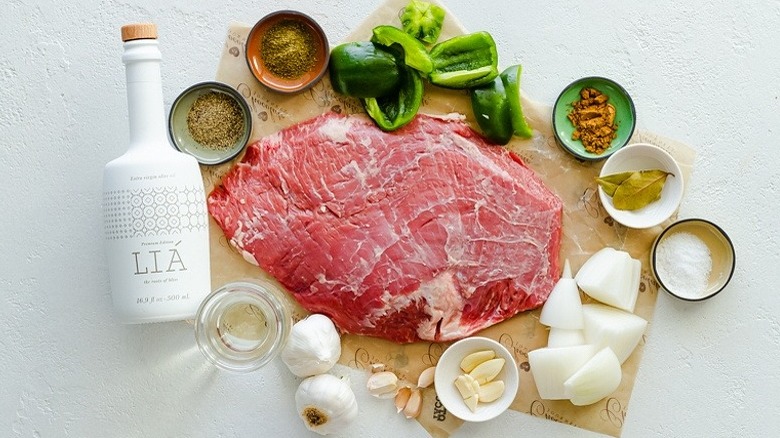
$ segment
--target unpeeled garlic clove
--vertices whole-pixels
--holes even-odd
[[[374,373],[368,378],[366,386],[370,394],[376,397],[383,398],[387,398],[394,397],[398,388],[398,378],[393,372],[387,371],[381,371],[383,372]]]
[[[496,380],[480,386],[478,392],[479,402],[488,403],[497,400],[503,394],[505,389],[505,383],[501,380]]]
[[[432,384],[434,380],[435,371],[435,367],[430,367],[424,370],[423,370],[418,379],[417,387],[421,388],[426,388]]]
[[[395,404],[398,413],[404,410],[411,396],[412,392],[411,388],[407,387],[401,387],[398,391],[395,397]]]
[[[412,389],[410,395],[410,396],[403,410],[404,415],[408,419],[416,418],[420,415],[422,407],[422,395],[420,389]]]
[[[482,363],[495,358],[495,351],[491,350],[482,350],[470,354],[465,357],[461,362],[460,366],[463,371],[467,373],[471,372],[475,368]]]
[[[503,367],[506,359],[500,358],[496,358],[481,363],[468,374],[481,385],[491,381],[499,374]]]
[[[385,364],[377,363],[373,364],[371,364],[371,371],[372,373],[376,373],[385,371],[386,367]]]

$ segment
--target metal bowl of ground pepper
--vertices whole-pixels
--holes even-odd
[[[634,131],[636,122],[636,112],[632,99],[626,90],[613,80],[601,77],[585,77],[570,84],[562,91],[554,105],[552,119],[556,142],[565,150],[578,159],[588,161],[595,161],[605,159],[628,143]]]
[[[232,86],[219,82],[209,81],[193,85],[182,92],[176,99],[171,108],[168,121],[169,134],[174,145],[178,150],[193,155],[201,164],[212,165],[223,163],[237,156],[243,149],[250,138],[252,127],[252,120],[249,107],[244,98]]]
[[[248,35],[245,50],[248,67],[257,80],[270,89],[282,93],[294,93],[302,91],[314,85],[326,72],[329,59],[329,46],[327,38],[319,24],[306,14],[290,10],[282,10],[267,15],[257,22]]]

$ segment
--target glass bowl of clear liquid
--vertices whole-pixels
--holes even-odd
[[[208,360],[222,369],[238,372],[247,372],[256,370],[271,361],[282,349],[287,339],[292,323],[291,315],[280,299],[282,291],[272,283],[262,280],[247,280],[228,283],[211,293],[202,303],[198,311],[195,322],[195,335],[199,349]]]

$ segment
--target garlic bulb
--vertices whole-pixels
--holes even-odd
[[[332,321],[326,316],[319,314],[313,314],[296,323],[292,328],[287,342],[281,354],[281,358],[293,374],[299,377],[306,377],[324,373],[330,370],[340,357],[341,353],[341,344],[339,335]]]
[[[296,391],[295,398],[297,411],[308,429],[322,435],[326,435],[340,432],[358,416],[358,408],[355,396],[347,380],[339,378],[329,374],[320,374],[303,380]]]

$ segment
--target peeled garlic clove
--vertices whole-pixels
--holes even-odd
[[[482,350],[470,354],[465,357],[461,362],[460,367],[464,372],[469,373],[480,364],[489,360],[495,358],[495,352],[492,350]]]
[[[429,367],[422,372],[419,376],[417,386],[420,388],[426,388],[432,384],[434,380],[435,367]]]
[[[473,394],[478,394],[480,390],[480,384],[476,380],[472,380],[471,383]]]
[[[384,371],[373,374],[368,378],[366,386],[370,394],[376,397],[383,398],[389,398],[394,397],[398,388],[398,377],[392,372],[388,371]]]
[[[385,371],[386,367],[385,364],[377,363],[373,364],[371,364],[371,371],[372,373],[376,373]]]
[[[422,407],[422,395],[420,389],[411,390],[410,396],[403,410],[404,415],[408,419],[416,418],[420,415]]]
[[[470,397],[475,394],[473,387],[472,382],[475,382],[473,378],[467,374],[463,374],[458,376],[455,381],[455,385],[464,400],[465,399]]]
[[[397,411],[399,414],[405,408],[411,396],[412,392],[411,388],[407,387],[403,387],[398,390],[394,400]]]
[[[479,400],[480,402],[478,394],[473,394],[472,396],[465,399],[464,400],[464,401],[466,405],[472,412],[476,412],[478,406]]]
[[[484,362],[480,364],[469,373],[470,376],[480,384],[486,383],[494,379],[502,369],[505,363],[505,359],[501,358],[496,358]]]
[[[505,383],[501,380],[495,380],[479,387],[478,394],[479,398],[479,402],[488,403],[497,400],[503,394],[505,389]]]

